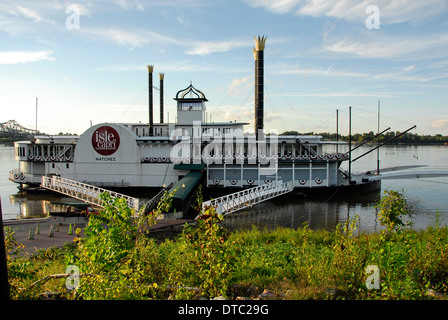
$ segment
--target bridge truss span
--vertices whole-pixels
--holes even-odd
[[[40,132],[36,130],[26,128],[18,123],[17,121],[13,120],[9,120],[0,124],[0,137],[4,137],[12,139],[21,138],[23,138],[39,134]]]

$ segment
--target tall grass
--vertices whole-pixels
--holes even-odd
[[[117,232],[105,238],[112,231],[119,232],[113,227],[91,235],[101,237],[101,248],[96,248],[97,239],[93,238],[81,240],[75,248],[65,248],[62,254],[51,254],[51,260],[46,261],[45,254],[37,259],[9,259],[10,270],[21,270],[13,273],[14,298],[34,298],[48,287],[62,292],[64,297],[72,299],[80,297],[66,292],[63,281],[53,280],[42,286],[37,286],[23,294],[25,288],[44,275],[36,270],[49,262],[62,270],[50,269],[54,272],[64,272],[69,257],[70,262],[101,271],[107,266],[108,273],[99,278],[104,283],[81,278],[81,284],[92,285],[97,289],[93,294],[86,287],[80,291],[85,293],[83,298],[108,299],[189,299],[199,294],[209,297],[223,295],[231,299],[238,296],[255,297],[265,289],[273,290],[280,299],[432,299],[426,295],[428,288],[447,295],[448,267],[448,229],[440,223],[439,216],[435,213],[435,224],[424,230],[414,231],[405,224],[408,213],[400,193],[390,192],[383,197],[381,218],[386,227],[382,232],[371,234],[360,234],[356,233],[357,217],[339,225],[334,232],[323,230],[311,230],[306,224],[297,229],[278,228],[272,231],[256,228],[228,233],[220,224],[221,218],[209,209],[197,225],[186,228],[180,236],[161,242],[145,237],[138,239],[130,238],[125,247],[115,244],[125,240]],[[368,289],[366,285],[368,274],[366,270],[371,264],[379,267],[380,289]],[[99,254],[104,254],[105,259],[98,260]],[[112,212],[114,208],[107,208],[106,212]],[[106,253],[118,261],[107,258]],[[80,256],[83,260],[78,261],[74,258]],[[98,253],[95,258],[91,259],[93,253]]]

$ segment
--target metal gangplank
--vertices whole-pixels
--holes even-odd
[[[409,165],[407,166],[400,166],[385,168],[380,169],[380,174],[375,174],[375,170],[371,170],[366,173],[362,173],[363,178],[367,178],[371,181],[391,179],[406,179],[425,178],[429,178],[448,177],[448,167],[428,167],[425,165]]]
[[[42,179],[41,186],[44,188],[61,193],[68,196],[96,205],[103,208],[102,202],[99,198],[100,194],[106,192],[110,194],[112,198],[121,198],[126,199],[127,205],[131,208],[135,209],[137,213],[140,208],[140,204],[139,199],[128,196],[112,191],[100,188],[96,186],[90,185],[76,181],[60,177],[55,176],[51,177],[43,176]]]
[[[270,199],[290,192],[293,190],[293,185],[292,181],[283,183],[282,181],[275,181],[265,185],[255,187],[234,193],[221,197],[203,202],[202,206],[203,210],[207,207],[213,206],[219,214],[226,215],[249,207]]]
[[[146,203],[144,207],[145,207],[144,212],[145,214],[149,214],[151,210],[153,210],[158,204],[164,195],[166,191],[172,187],[174,183],[169,184],[171,185],[165,186],[153,197]]]

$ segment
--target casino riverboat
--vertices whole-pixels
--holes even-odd
[[[153,80],[154,66],[148,66],[148,83],[149,123],[103,123],[92,126],[79,136],[36,136],[30,141],[15,142],[15,158],[19,163],[18,168],[10,172],[10,180],[19,184],[22,188],[39,187],[43,177],[57,176],[105,188],[131,187],[146,188],[159,188],[175,183],[191,172],[201,172],[201,184],[206,188],[227,190],[231,188],[242,189],[269,184],[275,181],[292,182],[294,188],[305,193],[313,191],[347,192],[376,191],[380,190],[380,182],[353,175],[340,169],[342,162],[351,160],[347,142],[323,141],[319,135],[281,136],[272,131],[264,133],[264,86],[264,57],[265,37],[256,37],[254,53],[255,63],[255,86],[254,135],[244,133],[244,127],[250,123],[238,122],[206,122],[206,111],[207,97],[191,84],[177,93],[174,99],[177,103],[177,123],[164,123],[163,97],[164,75],[160,73],[160,123],[154,123]]]

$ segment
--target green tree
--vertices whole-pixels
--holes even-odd
[[[394,232],[400,233],[404,226],[412,226],[412,222],[407,219],[411,217],[413,213],[411,208],[407,204],[406,200],[403,194],[403,190],[401,193],[395,190],[385,190],[383,195],[381,199],[376,206],[379,210],[378,219],[382,226],[385,226],[386,237],[391,237],[389,236]]]
[[[161,200],[156,211],[149,215],[145,216],[142,209],[139,213],[128,207],[125,199],[112,198],[109,193],[102,193],[100,197],[104,208],[96,215],[91,215],[88,226],[84,230],[85,238],[78,240],[77,247],[73,254],[68,256],[67,263],[78,266],[83,277],[76,296],[86,299],[138,299],[148,293],[148,283],[152,283],[151,274],[145,266],[145,261],[140,259],[141,250],[152,244],[146,236],[149,227],[153,225],[161,209],[168,210],[167,201]],[[171,197],[165,197],[169,201]]]

